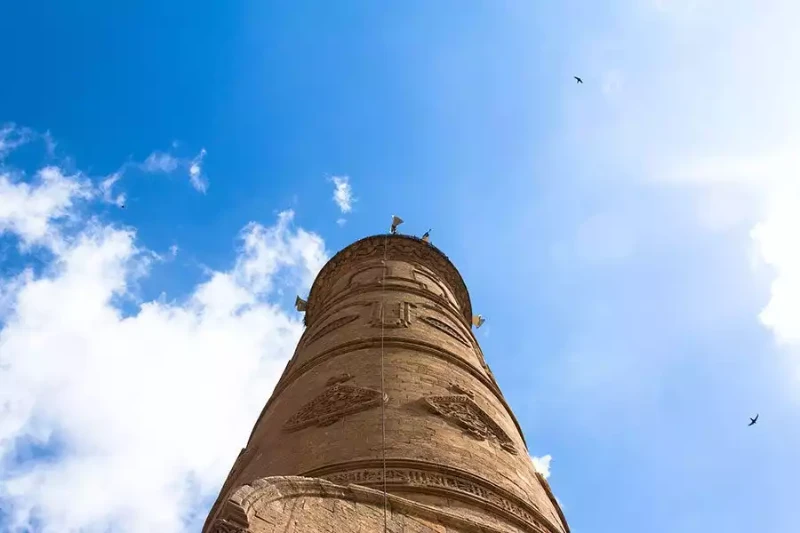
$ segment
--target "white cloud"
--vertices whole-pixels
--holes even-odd
[[[751,235],[764,262],[773,268],[774,276],[771,287],[771,298],[759,316],[762,323],[774,332],[779,342],[783,343],[800,344],[800,248],[798,248],[798,229],[800,229],[800,182],[794,187],[785,189],[779,194],[773,196],[767,217],[753,228]]]
[[[352,209],[353,197],[352,188],[349,181],[349,177],[345,176],[335,176],[330,178],[334,185],[334,190],[333,199],[343,214],[344,213],[349,213]]]
[[[169,174],[174,172],[179,169],[185,169],[189,177],[190,183],[195,190],[202,193],[207,191],[209,184],[208,178],[203,174],[203,164],[207,151],[203,147],[198,154],[193,159],[178,157],[168,153],[156,151],[150,154],[144,162],[139,167],[146,172],[155,173],[164,173]],[[173,141],[171,145],[173,149],[179,148],[179,142]]]
[[[685,166],[667,175],[668,180],[701,189],[707,187],[711,192],[703,196],[698,209],[701,222],[708,228],[726,228],[756,217],[758,220],[749,232],[760,261],[772,268],[773,276],[769,301],[759,315],[761,322],[773,332],[781,344],[800,344],[800,254],[796,245],[797,231],[800,226],[800,143],[792,139],[768,151],[749,155],[709,156],[692,160]]]
[[[111,175],[101,182],[99,186],[99,189],[102,195],[103,201],[107,203],[111,203],[121,207],[125,205],[126,197],[124,193],[120,193],[115,196],[112,193],[112,188],[122,177],[122,172],[118,172]]]
[[[749,233],[761,261],[774,270],[769,301],[757,318],[773,332],[779,343],[800,345],[800,254],[797,247],[797,231],[800,226],[800,142],[790,139],[767,151],[751,151],[750,155],[738,155],[707,156],[694,159],[664,177],[671,182],[711,191],[702,196],[698,209],[699,219],[707,229],[726,228],[754,218],[759,219]]]
[[[175,157],[170,154],[156,151],[156,152],[151,153],[142,165],[143,170],[154,173],[156,172],[171,173],[177,169],[180,161]]]
[[[335,222],[341,227],[342,227],[346,224],[347,220],[344,218],[340,218]]]
[[[49,130],[42,135],[42,139],[45,145],[47,155],[51,157],[55,157],[55,153],[57,146],[57,142],[53,138]]]
[[[541,474],[547,480],[550,476],[550,466],[552,459],[551,455],[548,454],[540,457],[532,456],[531,457],[535,470]]]
[[[54,168],[43,170],[40,184],[15,183],[4,176],[0,190],[3,229],[26,240],[37,239],[52,249],[53,261],[41,275],[28,270],[13,278],[0,279],[0,449],[0,502],[20,532],[34,516],[46,533],[118,531],[132,533],[197,531],[198,524],[183,524],[184,519],[202,500],[212,496],[238,453],[303,329],[295,312],[288,313],[271,301],[284,286],[304,292],[327,257],[321,237],[292,226],[293,212],[282,212],[274,226],[251,223],[242,230],[236,261],[230,270],[214,271],[182,301],[167,301],[166,297],[142,303],[135,314],[125,317],[117,302],[134,297],[133,283],[151,270],[153,254],[137,241],[135,230],[80,217],[72,207],[88,193],[80,175],[68,176]],[[12,457],[27,441],[45,445],[60,442],[55,460],[13,464]],[[63,230],[59,215],[71,215],[81,227],[68,238]]]
[[[780,342],[800,343],[800,259],[795,254],[800,207],[800,104],[794,93],[800,79],[800,64],[792,59],[800,54],[800,37],[793,22],[800,18],[800,4],[786,0],[773,1],[768,10],[750,2],[733,6],[720,0],[641,0],[647,9],[637,9],[627,4],[617,9],[614,29],[584,42],[580,55],[593,58],[590,72],[624,71],[622,106],[606,102],[571,100],[568,113],[574,123],[569,130],[571,148],[596,161],[596,168],[614,168],[606,173],[631,176],[663,191],[664,203],[679,196],[689,200],[698,230],[717,232],[720,239],[730,235],[738,243],[748,230],[762,263],[770,266],[775,274],[769,302],[758,316]],[[639,223],[631,220],[630,227],[636,230]],[[683,189],[678,196],[670,188]]]
[[[20,128],[12,123],[0,125],[0,160],[2,160],[5,156],[16,148],[28,142],[32,139],[32,132],[26,128]]]
[[[203,161],[206,155],[206,151],[204,147],[191,162],[189,166],[189,171],[190,181],[193,187],[200,192],[204,193],[207,191],[208,183],[204,176],[202,174],[202,167]]]
[[[44,167],[37,173],[38,185],[32,185],[15,178],[11,171],[0,172],[0,234],[10,232],[19,236],[23,245],[36,244],[53,237],[50,233],[51,222],[66,216],[77,201],[90,198],[92,194],[90,183],[80,175],[66,175],[57,167]]]

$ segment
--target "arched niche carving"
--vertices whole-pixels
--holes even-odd
[[[386,272],[388,275],[388,267],[382,264],[379,260],[375,260],[361,266],[354,271],[333,282],[326,295],[323,295],[323,300],[327,300],[334,298],[338,295],[355,287],[366,285],[378,284]]]
[[[420,283],[422,287],[439,297],[444,299],[460,311],[460,306],[451,291],[431,273],[425,271],[420,268],[415,268],[412,272],[414,279]]]

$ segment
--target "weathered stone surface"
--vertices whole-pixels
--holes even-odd
[[[486,363],[470,327],[471,305],[463,281],[448,259],[435,248],[415,238],[395,235],[370,237],[345,248],[324,267],[311,290],[307,308],[307,330],[256,424],[247,446],[235,464],[206,522],[204,533],[235,527],[250,532],[382,532],[385,516],[387,531],[452,533],[469,531],[562,533],[569,530],[546,481],[534,472],[522,434]]]

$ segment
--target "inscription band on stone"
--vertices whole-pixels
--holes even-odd
[[[524,505],[516,503],[487,488],[452,475],[407,468],[391,468],[386,470],[386,483],[418,487],[431,487],[464,493],[489,503],[513,515],[536,531],[543,533],[547,531],[540,523],[541,519],[536,511],[526,509]],[[379,468],[369,468],[321,475],[317,477],[339,484],[373,485],[383,483],[383,470]]]

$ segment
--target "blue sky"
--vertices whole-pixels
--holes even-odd
[[[0,529],[48,531],[195,531],[303,329],[291,304],[328,256],[359,237],[385,231],[392,213],[403,216],[405,233],[432,231],[432,241],[452,258],[467,282],[476,311],[489,318],[477,336],[536,457],[550,456],[550,480],[574,532],[797,531],[800,518],[793,496],[800,442],[800,255],[796,250],[800,200],[800,104],[794,95],[800,78],[800,40],[794,28],[800,8],[791,1],[619,0],[612,2],[405,2],[377,7],[360,2],[225,3],[217,6],[147,0],[130,5],[28,1],[5,7],[0,23],[4,59],[0,68],[0,338]],[[334,202],[334,178],[346,176],[353,195],[349,212]],[[756,411],[761,414],[757,427],[745,427]]]

